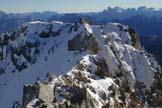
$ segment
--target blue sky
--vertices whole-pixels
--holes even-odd
[[[162,0],[0,0],[0,10],[8,12],[24,12],[41,11],[47,11],[45,10],[55,11],[63,13],[68,12],[93,12],[102,10],[109,6],[113,6],[112,7],[116,6],[125,7],[123,8],[133,7],[137,8],[139,6],[145,6],[150,7],[161,8],[162,6]]]

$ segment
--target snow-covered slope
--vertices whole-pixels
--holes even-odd
[[[0,37],[0,105],[4,108],[9,108],[11,107],[16,108],[19,106],[26,107],[47,106],[48,108],[52,108],[64,106],[78,106],[91,108],[110,107],[114,107],[117,105],[121,107],[137,107],[151,106],[155,107],[160,105],[160,99],[156,104],[149,103],[156,101],[149,98],[157,98],[156,94],[161,90],[158,86],[161,82],[160,78],[160,69],[157,63],[154,59],[152,55],[149,54],[142,49],[138,35],[134,30],[127,26],[115,23],[110,23],[106,25],[99,26],[91,25],[83,21],[72,24],[59,22],[55,21],[51,22],[42,22],[38,21],[36,22],[30,22],[21,26],[17,30],[10,33],[6,33],[1,35]],[[152,89],[157,87],[157,92],[152,92]],[[29,85],[23,86],[26,84],[34,84],[33,86]]]

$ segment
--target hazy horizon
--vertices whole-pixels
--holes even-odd
[[[139,0],[132,0],[134,1],[126,0],[88,0],[67,0],[69,1],[61,0],[41,0],[37,1],[29,0],[8,0],[0,0],[0,10],[5,12],[12,13],[16,13],[33,12],[37,12],[50,11],[54,11],[60,13],[72,13],[89,12],[96,12],[101,11],[105,9],[110,6],[110,7],[114,7],[131,8],[137,8],[141,6],[151,7],[156,8],[162,8],[162,0]]]

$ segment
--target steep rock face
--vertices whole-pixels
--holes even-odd
[[[69,40],[68,45],[68,50],[71,51],[75,51],[76,50],[81,51],[88,50],[95,54],[97,54],[99,49],[98,47],[98,43],[96,37],[91,34],[78,34],[80,35],[75,37],[71,40]]]
[[[29,108],[36,107],[46,107],[50,108],[73,107],[89,108],[122,107],[161,107],[161,87],[158,86],[162,84],[161,77],[161,70],[153,56],[144,51],[141,47],[138,35],[134,30],[127,26],[115,23],[111,23],[101,26],[89,25],[87,22],[71,24],[53,21],[55,22],[32,22],[25,24],[17,29],[16,31],[9,33],[3,34],[0,39],[0,43],[1,47],[0,52],[0,70],[1,74],[0,79],[0,104],[6,108],[11,107],[15,108],[20,106]],[[27,83],[33,84],[33,86],[23,86]],[[50,74],[59,75],[55,77]],[[11,88],[13,92],[9,92]],[[152,97],[155,100],[151,100]]]
[[[54,100],[54,90],[51,86],[46,83],[36,83],[35,86],[25,85],[24,88],[24,95],[25,93],[23,100],[23,105],[21,106],[26,107],[27,107],[29,100],[30,102],[32,98],[33,100],[33,96],[35,98],[39,98],[39,99],[41,103],[35,106],[39,106],[42,105],[43,107],[43,102],[47,104],[50,103],[52,103]],[[44,105],[45,107],[45,104]]]

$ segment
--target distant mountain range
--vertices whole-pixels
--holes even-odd
[[[0,12],[0,32],[6,32],[9,30],[14,30],[12,29],[24,23],[25,22],[40,20],[51,21],[55,20],[73,23],[79,21],[80,17],[85,17],[89,19],[94,23],[92,24],[105,24],[109,22],[117,22],[126,24],[133,27],[140,35],[162,35],[161,30],[162,32],[162,9],[158,9],[142,7],[136,8],[138,9],[132,8],[125,9],[118,7],[113,7],[115,8],[108,7],[108,8],[100,12],[88,13],[77,13],[59,14],[61,13],[47,11],[43,12],[23,13],[19,13],[13,14],[15,13],[10,13]],[[10,25],[10,27],[6,26],[9,25]]]
[[[113,8],[109,7],[101,12],[83,13],[70,13],[66,14],[66,13],[63,14],[55,12],[48,11],[42,12],[22,13],[6,13],[1,11],[0,14],[0,33],[11,31],[15,29],[22,24],[26,23],[27,22],[40,20],[41,21],[54,21],[52,20],[62,21],[68,23],[72,23],[80,21],[80,17],[84,17],[90,20],[92,24],[99,24],[97,25],[105,24],[111,22],[116,22],[128,25],[134,28],[139,34],[142,40],[142,44],[146,49],[148,51],[155,55],[158,61],[162,64],[162,59],[161,54],[162,56],[162,50],[157,50],[162,48],[161,47],[161,42],[158,40],[161,40],[162,32],[162,9],[160,9],[148,8],[143,6],[136,9],[134,8],[122,9],[124,8],[116,7]]]
[[[47,11],[39,13],[40,12],[26,13],[7,13],[0,11],[0,33],[2,33],[14,30],[15,29],[19,26],[27,22],[39,20],[48,20],[52,17],[58,14],[55,12],[51,12]]]

